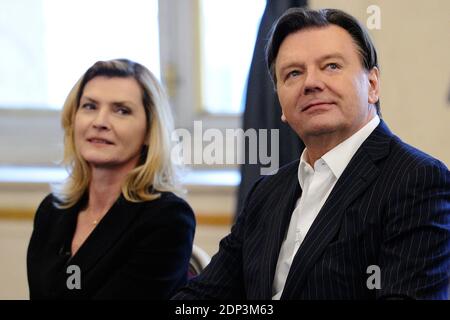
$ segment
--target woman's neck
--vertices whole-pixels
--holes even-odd
[[[89,187],[89,196],[88,207],[89,211],[96,213],[105,212],[109,210],[120,195],[122,185],[129,171],[124,172],[119,170],[99,168],[92,168],[92,178]]]

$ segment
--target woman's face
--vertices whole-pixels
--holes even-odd
[[[91,168],[107,168],[131,170],[138,164],[142,148],[145,142],[147,129],[146,116],[142,100],[142,91],[137,81],[131,77],[126,78],[98,76],[88,81],[84,88],[75,118],[74,129],[75,145],[82,158],[90,164]]]

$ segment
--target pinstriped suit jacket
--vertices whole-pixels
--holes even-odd
[[[281,299],[358,299],[399,298],[446,299],[450,273],[450,173],[444,164],[403,142],[391,133],[383,120],[358,150],[338,181],[308,232],[292,263]],[[229,235],[221,240],[219,250],[203,273],[191,281],[173,299],[271,299],[274,274],[281,245],[286,233],[294,206],[301,193],[297,177],[298,160],[280,169],[278,173],[259,180],[248,195],[245,206]],[[375,274],[367,269],[371,264],[380,267],[380,289],[368,289],[368,278]]]

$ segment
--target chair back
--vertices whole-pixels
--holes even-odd
[[[188,276],[188,280],[189,279],[196,276],[202,272],[204,268],[208,265],[211,259],[211,257],[201,248],[195,245],[193,245],[192,253],[189,264]]]

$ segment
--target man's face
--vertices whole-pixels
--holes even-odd
[[[281,44],[275,63],[275,70],[277,81],[277,90],[282,110],[288,123],[307,144],[314,137],[330,135],[339,140],[343,141],[364,126],[373,116],[376,112],[373,105],[378,99],[378,71],[375,67],[369,72],[363,69],[357,46],[345,29],[332,25],[325,27],[307,29],[288,35]]]

